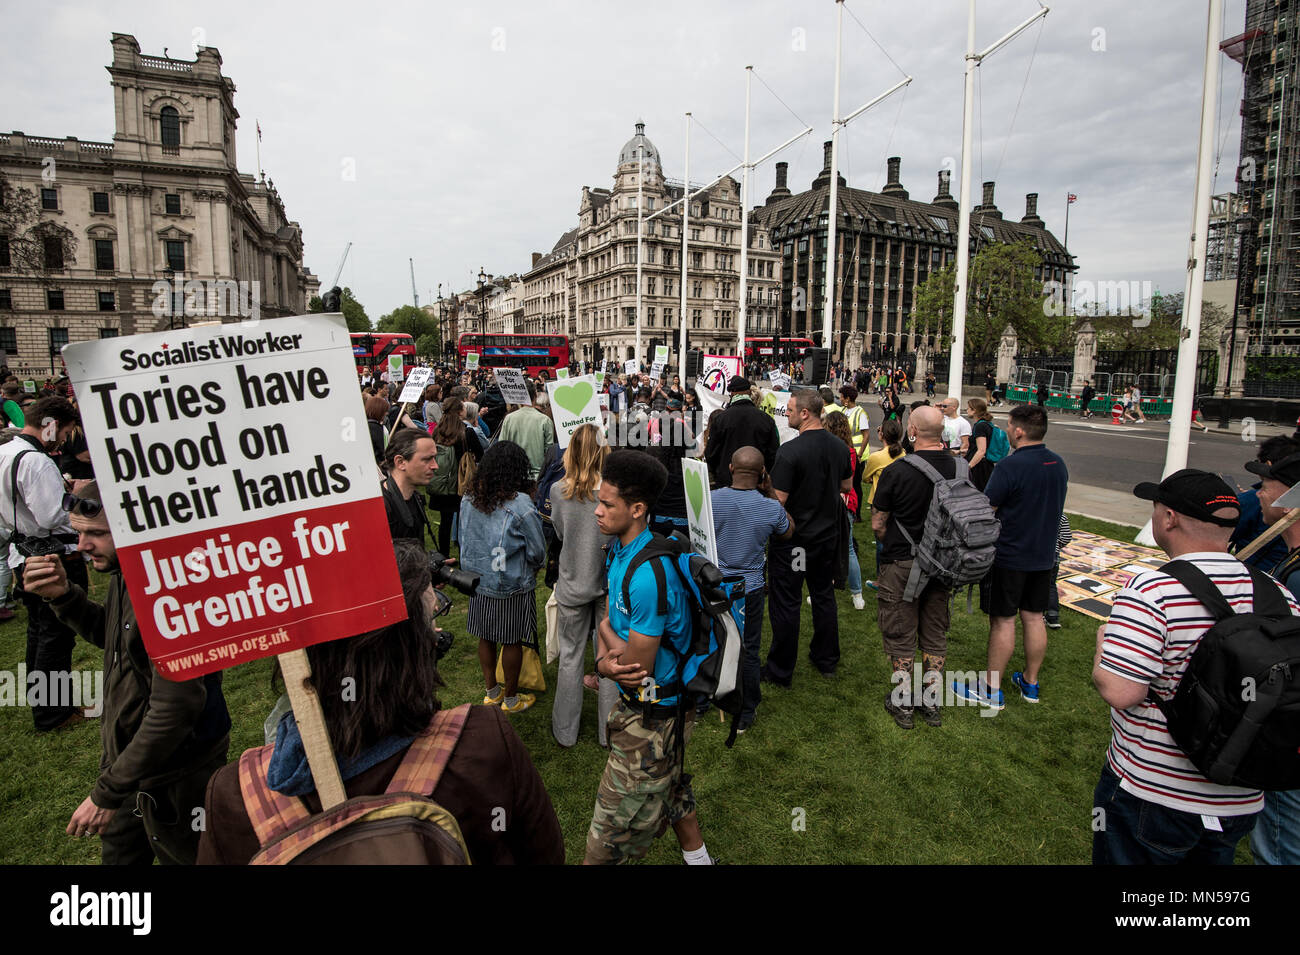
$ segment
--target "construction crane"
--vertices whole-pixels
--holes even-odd
[[[335,274],[333,282],[331,284],[331,288],[337,286],[345,263],[352,244],[350,240],[346,246],[343,254]]]
[[[419,308],[419,301],[413,268],[413,258],[409,259],[412,289],[415,308]]]

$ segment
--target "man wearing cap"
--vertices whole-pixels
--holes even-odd
[[[780,441],[774,419],[755,406],[750,395],[752,384],[743,376],[734,376],[729,382],[728,391],[731,396],[730,403],[709,427],[709,439],[705,449],[705,458],[713,485],[730,487],[732,478],[730,464],[734,452],[742,447],[756,447],[763,456],[765,469],[772,471]]]
[[[226,762],[231,722],[221,688],[221,672],[176,683],[160,675],[146,653],[126,587],[97,485],[91,481],[76,496],[66,495],[63,505],[78,536],[78,550],[90,558],[96,570],[109,574],[104,604],[92,602],[83,587],[69,582],[61,560],[51,556],[28,559],[24,576],[24,590],[45,600],[59,618],[87,640],[105,650],[101,772],[91,792],[73,814],[66,831],[70,836],[101,836],[103,864],[152,864],[155,857],[165,864],[193,864],[197,854],[205,792],[210,776]]]
[[[1274,865],[1300,865],[1300,790],[1264,792],[1264,806],[1251,833],[1250,844],[1256,863]],[[1247,462],[1246,469],[1261,477],[1258,498],[1264,521],[1270,525],[1285,518],[1288,512],[1286,508],[1276,506],[1276,502],[1300,481],[1300,453],[1293,453],[1270,465],[1257,461]],[[1286,556],[1271,573],[1300,601],[1300,522],[1289,526],[1280,536],[1288,549]]]
[[[1184,468],[1159,483],[1139,483],[1133,494],[1154,503],[1150,527],[1157,543],[1172,560],[1162,568],[1136,574],[1115,597],[1109,620],[1098,629],[1092,681],[1111,708],[1112,740],[1094,797],[1093,864],[1146,864],[1169,863],[1232,864],[1236,843],[1252,828],[1264,801],[1260,791],[1213,783],[1196,768],[1172,739],[1163,712],[1147,698],[1151,694],[1166,702],[1174,696],[1199,642],[1216,619],[1174,574],[1202,572],[1239,614],[1253,611],[1256,587],[1247,568],[1227,551],[1228,539],[1240,515],[1235,493],[1219,476],[1202,471]],[[1300,614],[1300,604],[1275,582],[1261,580],[1261,585],[1277,586],[1294,614]]]

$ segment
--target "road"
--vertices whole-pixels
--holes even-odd
[[[1127,493],[1140,481],[1159,481],[1164,466],[1169,426],[1167,421],[1149,421],[1144,425],[1113,426],[1107,418],[1096,417],[1083,422],[1075,415],[1050,413],[1046,444],[1066,460],[1072,483]],[[1220,473],[1239,487],[1248,487],[1257,480],[1244,469],[1245,462],[1254,458],[1259,441],[1276,434],[1290,434],[1293,428],[1261,425],[1256,430],[1254,441],[1245,441],[1241,433],[1201,432],[1193,429],[1188,456],[1188,466]],[[868,409],[873,426],[873,447],[880,447],[874,431],[883,418],[875,397],[858,402]],[[993,408],[996,425],[1006,428],[1008,407]]]

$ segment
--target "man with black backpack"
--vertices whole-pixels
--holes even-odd
[[[1271,864],[1300,865],[1300,788],[1264,792],[1264,806],[1249,840],[1256,864]],[[1265,523],[1272,524],[1285,518],[1288,510],[1274,506],[1274,502],[1300,481],[1300,453],[1293,453],[1272,464],[1256,461],[1246,463],[1246,469],[1262,478],[1258,496]],[[1300,601],[1300,524],[1292,524],[1280,535],[1288,550],[1286,557],[1269,573]]]
[[[1138,484],[1133,494],[1154,503],[1151,524],[1156,542],[1172,560],[1159,569],[1139,573],[1116,595],[1108,622],[1099,628],[1092,680],[1111,709],[1113,736],[1093,802],[1093,864],[1232,864],[1236,843],[1253,828],[1271,772],[1297,772],[1296,740],[1271,736],[1268,709],[1284,691],[1293,707],[1296,673],[1274,659],[1294,651],[1300,630],[1300,605],[1275,581],[1227,553],[1228,540],[1240,513],[1235,493],[1219,476],[1186,468],[1159,482]]]
[[[596,515],[599,531],[615,538],[608,546],[608,615],[598,626],[600,654],[596,662],[598,674],[620,683],[620,698],[607,723],[610,754],[600,782],[586,847],[585,864],[614,864],[643,857],[655,839],[671,824],[681,845],[686,864],[712,864],[701,836],[689,776],[683,772],[685,748],[695,721],[695,705],[678,706],[684,693],[680,660],[689,652],[692,632],[688,595],[676,575],[658,561],[636,561],[636,556],[655,540],[648,528],[649,513],[668,480],[665,467],[647,453],[632,449],[612,452],[603,466]]]

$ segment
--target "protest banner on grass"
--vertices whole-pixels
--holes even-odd
[[[249,661],[356,634],[406,619],[406,613],[369,438],[358,395],[348,330],[337,315],[312,315],[264,323],[197,327],[72,344],[63,353],[77,392],[89,447],[123,573],[146,649],[163,677],[180,681]]]

